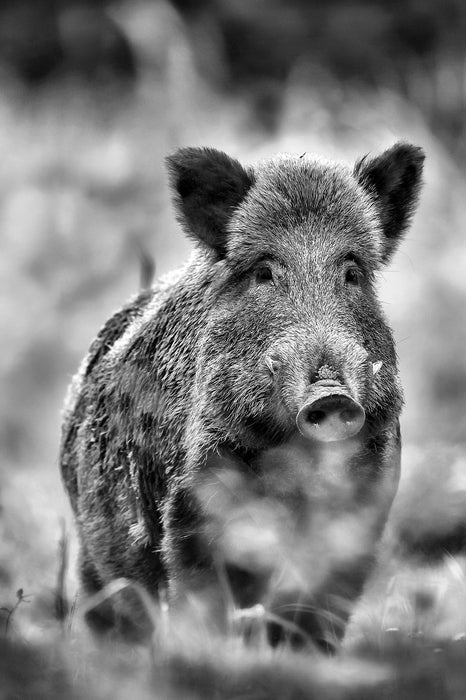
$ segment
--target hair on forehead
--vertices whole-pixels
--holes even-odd
[[[267,238],[271,244],[274,238],[295,234],[301,237],[306,231],[309,237],[323,236],[332,238],[347,235],[353,243],[366,244],[371,248],[376,264],[380,246],[379,236],[380,220],[374,203],[354,178],[350,168],[341,164],[308,155],[301,156],[281,154],[268,160],[259,162],[254,168],[255,181],[231,222],[231,231],[241,236],[243,242],[232,240],[232,247],[238,252],[238,246],[251,244],[259,238],[265,243]]]
[[[352,174],[352,170],[347,166],[321,158],[304,154],[300,156],[288,154],[280,154],[270,159],[259,162],[254,168],[256,184],[254,192],[262,196],[270,196],[304,214],[328,212],[335,215],[342,209],[346,209],[353,201],[361,201],[361,189]],[[364,204],[370,204],[368,199]]]

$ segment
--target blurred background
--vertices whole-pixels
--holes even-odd
[[[3,349],[0,359],[0,604],[11,605],[18,587],[34,596],[35,609],[51,604],[47,596],[57,578],[57,550],[63,519],[69,529],[72,522],[60,482],[57,461],[61,408],[68,383],[99,327],[140,285],[145,258],[154,257],[157,276],[182,263],[190,249],[175,223],[163,163],[164,156],[180,145],[210,145],[250,162],[278,151],[313,152],[350,163],[367,152],[377,153],[402,138],[422,146],[428,155],[419,214],[392,266],[380,277],[380,296],[396,335],[406,398],[403,426],[408,493],[397,514],[414,510],[428,521],[441,486],[454,484],[457,521],[466,522],[465,436],[466,422],[466,177],[466,5],[460,0],[356,0],[140,0],[115,2],[96,0],[0,0],[0,334]],[[466,546],[465,527],[458,535],[458,551]],[[425,477],[433,489],[418,488]]]

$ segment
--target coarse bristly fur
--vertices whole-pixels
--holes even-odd
[[[120,575],[144,584],[154,596],[165,586],[175,607],[190,593],[207,593],[216,622],[225,618],[221,580],[226,575],[237,607],[263,604],[280,618],[292,609],[292,622],[314,641],[327,649],[342,636],[352,602],[361,592],[397,486],[400,448],[399,417],[402,401],[394,342],[374,292],[374,274],[391,258],[416,208],[424,155],[419,148],[400,142],[378,157],[361,159],[353,169],[307,156],[281,155],[248,168],[215,149],[183,148],[167,159],[178,218],[196,245],[192,258],[179,272],[134,299],[105,324],[95,340],[69,392],[62,435],[61,467],[80,535],[82,584],[90,594]],[[329,377],[363,407],[366,419],[362,431],[350,440],[327,445],[305,440],[296,429],[296,416],[315,382]],[[244,547],[235,526],[254,521],[253,536]],[[276,551],[283,571],[299,573],[277,583]],[[261,542],[264,532],[271,532],[278,549]],[[354,541],[341,546],[341,533],[350,529]]]

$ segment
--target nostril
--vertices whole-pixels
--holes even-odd
[[[320,425],[325,419],[326,418],[326,414],[324,411],[320,410],[312,410],[308,412],[307,417],[308,422],[312,423],[316,425]]]
[[[341,411],[340,416],[341,420],[347,423],[351,423],[358,419],[359,413],[359,411],[351,410],[346,409]]]

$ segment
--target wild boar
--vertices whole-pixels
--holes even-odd
[[[352,168],[306,155],[280,155],[249,168],[211,148],[183,148],[167,159],[178,218],[195,247],[190,262],[118,311],[100,331],[72,384],[65,410],[61,455],[62,474],[75,513],[81,548],[80,568],[84,590],[92,594],[116,577],[124,576],[145,586],[155,596],[164,585],[174,606],[189,594],[208,592],[213,617],[222,620],[228,615],[224,582],[237,609],[261,604],[276,619],[287,620],[315,643],[329,649],[342,637],[348,616],[369,572],[399,478],[401,392],[394,341],[375,294],[375,275],[390,260],[406,230],[418,200],[424,156],[420,148],[400,142],[377,157],[364,157]],[[244,536],[246,522],[253,523],[251,537]],[[260,534],[272,534],[266,543]]]

